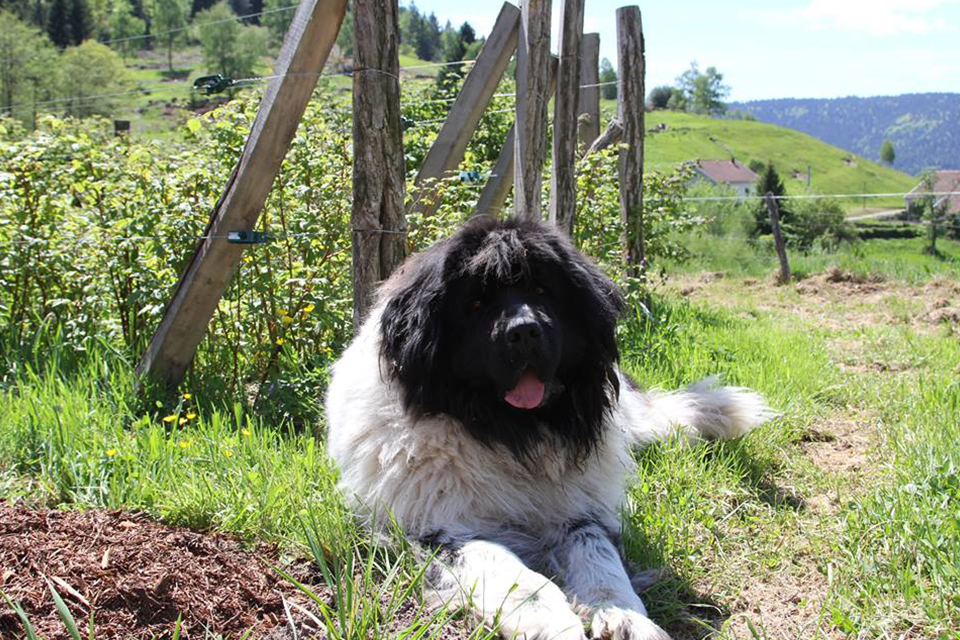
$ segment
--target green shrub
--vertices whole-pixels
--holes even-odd
[[[54,358],[61,370],[80,369],[86,354],[110,349],[135,363],[154,331],[242,149],[257,109],[256,95],[187,121],[179,142],[142,142],[113,134],[109,121],[42,118],[37,131],[27,136],[8,119],[0,130],[0,333],[0,381],[16,379],[26,365],[42,370]],[[188,390],[206,390],[206,395],[245,401],[278,420],[313,420],[319,412],[328,366],[352,336],[351,238],[350,234],[352,157],[349,102],[329,97],[329,87],[320,87],[327,99],[311,101],[261,214],[258,228],[274,236],[270,243],[248,247],[211,321],[185,383]],[[635,294],[643,283],[624,282],[619,242],[620,226],[615,150],[607,150],[581,162],[577,241]],[[408,203],[419,197],[438,197],[438,211],[428,218],[409,215],[408,250],[413,252],[447,234],[473,212],[483,184],[451,175],[425,189],[412,189],[412,180],[439,128],[439,122],[409,127],[404,135],[408,174]],[[682,174],[651,174],[645,182],[645,225],[648,262],[655,267],[664,257],[683,257],[683,249],[672,237],[699,222],[680,205],[688,177]],[[499,97],[470,143],[462,167],[488,175],[499,153],[511,119],[506,101]],[[434,101],[438,91],[431,85],[404,101],[403,116],[414,123],[442,118],[450,103]]]

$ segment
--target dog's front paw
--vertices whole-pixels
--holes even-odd
[[[500,629],[501,635],[505,638],[516,640],[586,640],[581,619],[568,608],[526,607],[503,620]]]
[[[596,640],[671,640],[666,632],[644,615],[635,611],[614,607],[598,610],[594,615],[591,622],[591,639]]]

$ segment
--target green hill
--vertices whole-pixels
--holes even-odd
[[[806,174],[809,166],[812,173],[810,191],[821,194],[898,193],[909,191],[917,184],[917,178],[865,159],[796,131],[755,121],[722,120],[680,112],[656,111],[646,115],[645,166],[651,170],[666,170],[682,162],[697,159],[722,159],[732,157],[745,164],[755,160],[763,162],[772,161],[783,179],[789,194],[807,193]],[[903,198],[886,198],[867,202],[870,206],[903,206]],[[659,125],[666,126],[665,130],[652,132]]]

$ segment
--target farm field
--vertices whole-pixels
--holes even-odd
[[[646,141],[646,163],[651,170],[664,169],[691,158],[720,159],[732,157],[745,164],[754,159],[774,162],[789,194],[807,193],[806,176],[809,165],[812,169],[811,188],[813,192],[823,194],[904,193],[915,187],[918,181],[915,177],[852,154],[799,132],[754,121],[738,120],[719,120],[693,114],[664,111],[655,111],[647,114],[646,123],[648,130],[664,125],[666,129],[649,135]],[[877,206],[903,207],[903,198],[869,199],[866,205]],[[861,207],[861,201],[848,202],[849,207]]]
[[[933,258],[915,258],[916,247],[874,239],[863,246],[858,269],[847,254],[820,255],[798,281],[776,287],[770,276],[774,259],[770,254],[743,265],[700,257],[668,278],[653,297],[649,319],[630,323],[622,338],[623,366],[643,383],[669,389],[715,373],[730,383],[759,388],[783,415],[741,441],[690,447],[668,442],[639,452],[641,471],[623,516],[627,555],[638,567],[663,569],[661,579],[646,594],[652,616],[676,638],[955,637],[960,620],[960,273],[956,266]],[[328,574],[312,575],[315,602],[293,588],[286,596],[315,618],[329,623],[338,637],[466,636],[471,625],[449,612],[433,618],[417,607],[418,568],[407,551],[383,551],[356,530],[335,489],[336,472],[325,459],[322,439],[222,403],[201,389],[185,392],[163,413],[144,413],[133,393],[130,361],[109,349],[92,350],[72,370],[60,366],[56,349],[37,354],[18,372],[6,376],[0,397],[0,499],[31,508],[48,507],[97,521],[103,509],[146,514],[128,517],[138,528],[150,523],[237,535],[241,548],[265,555],[261,573],[281,584],[273,568],[280,558],[314,557]],[[48,591],[27,588],[16,566],[0,586],[50,638],[64,637]],[[98,611],[59,589],[83,629],[92,610],[105,626],[118,612]],[[250,629],[287,626],[282,606],[262,604]],[[21,622],[8,611],[0,615],[0,630],[16,637]],[[205,615],[182,604],[195,631]],[[310,617],[298,613],[299,631],[311,630]],[[216,617],[216,634],[235,629]],[[175,615],[150,633],[173,628]]]

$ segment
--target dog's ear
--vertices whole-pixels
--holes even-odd
[[[569,282],[569,293],[578,309],[588,310],[583,319],[586,323],[587,335],[591,336],[604,359],[611,362],[616,361],[618,354],[616,343],[616,325],[625,308],[624,298],[616,284],[588,257],[576,249],[564,235],[557,240],[555,250],[566,264],[566,268],[560,271],[565,274]]]
[[[433,373],[441,336],[442,320],[441,309],[445,292],[444,277],[446,242],[441,242],[405,262],[383,286],[381,294],[385,301],[380,323],[382,356],[393,366],[393,372],[403,384],[407,406],[420,403]]]

